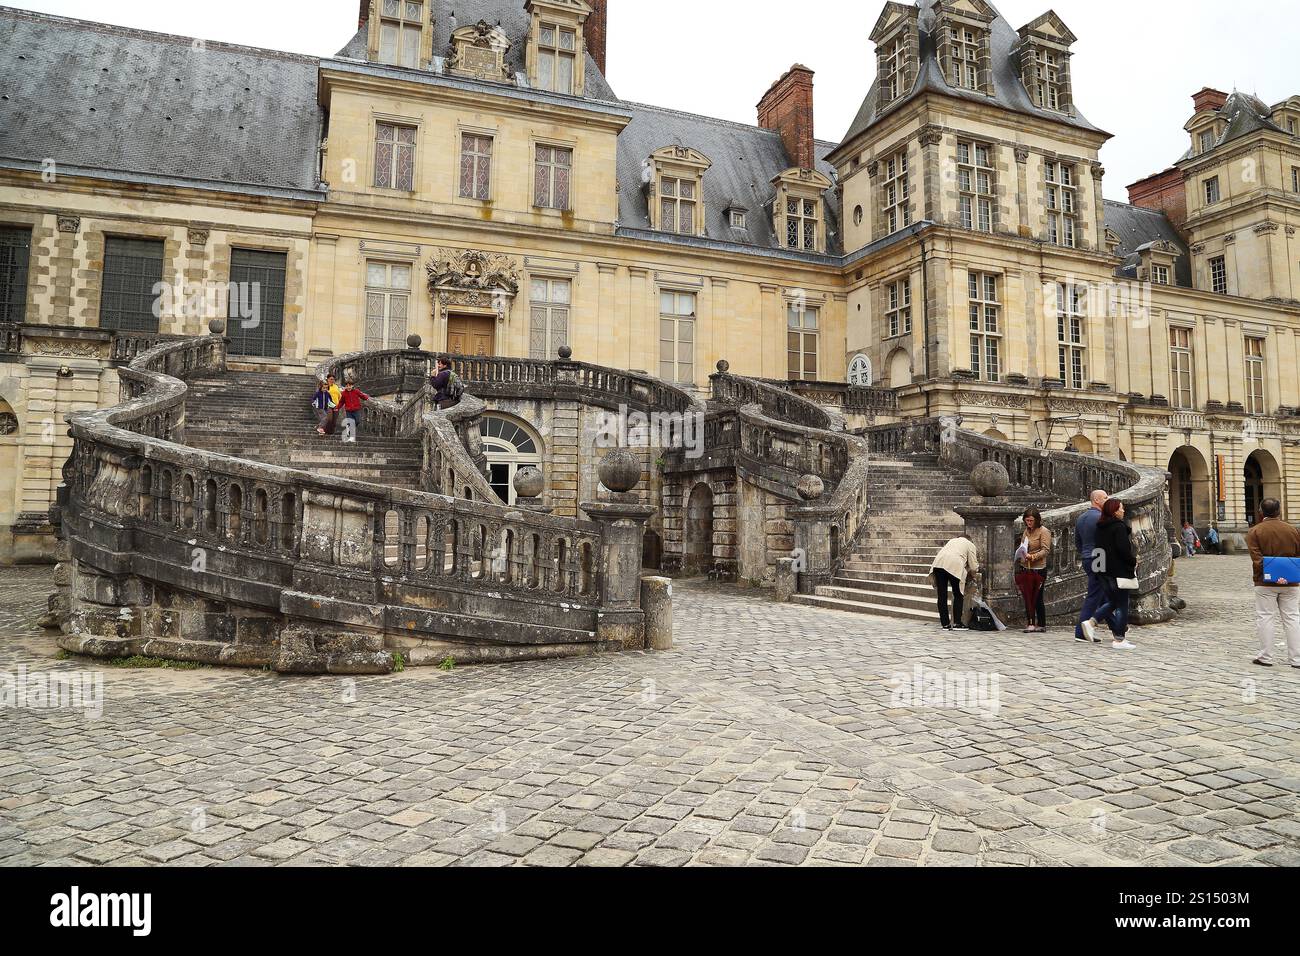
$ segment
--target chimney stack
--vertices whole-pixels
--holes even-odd
[[[1199,113],[1207,109],[1219,110],[1223,108],[1229,95],[1221,91],[1206,87],[1192,95],[1195,113]]]
[[[370,16],[371,4],[372,0],[360,0],[359,20],[358,29],[364,28],[368,22]]]
[[[788,154],[797,168],[810,169],[815,167],[813,91],[813,71],[800,64],[796,64],[771,86],[758,105],[758,126],[779,132]]]
[[[592,10],[584,25],[584,37],[587,48],[602,74],[606,72],[607,0],[587,0]]]

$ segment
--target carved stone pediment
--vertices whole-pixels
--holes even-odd
[[[442,248],[427,266],[430,293],[444,306],[461,306],[475,308],[491,308],[502,322],[507,318],[511,304],[518,292],[521,280],[519,264],[509,256],[477,250],[457,250]]]
[[[491,81],[509,81],[510,75],[504,60],[513,44],[500,29],[480,20],[477,24],[458,29],[452,35],[452,51],[447,66],[453,74]]]

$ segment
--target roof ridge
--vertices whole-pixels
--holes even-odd
[[[692,113],[667,107],[627,100],[619,100],[619,104],[625,106],[653,110],[658,112],[682,116],[722,126],[734,127],[752,131],[768,133],[779,136],[779,132],[762,127],[755,124],[749,124],[733,120]]]
[[[135,38],[191,46],[197,41],[202,43],[205,49],[233,53],[240,53],[307,63],[320,63],[321,57],[268,48],[256,47],[197,37],[189,37],[121,25],[50,14],[40,11],[27,10],[0,5],[0,15],[11,15],[20,19],[58,24],[104,33],[128,36]]]

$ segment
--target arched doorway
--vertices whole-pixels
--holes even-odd
[[[907,352],[900,348],[893,352],[888,361],[889,387],[897,389],[912,384],[911,359]]]
[[[1245,512],[1248,525],[1253,526],[1260,518],[1260,506],[1267,497],[1281,498],[1281,478],[1280,469],[1274,457],[1268,452],[1261,449],[1251,454],[1245,463],[1244,475]]]
[[[513,505],[516,501],[514,478],[519,469],[530,466],[540,468],[542,463],[542,443],[540,438],[526,423],[495,412],[483,416],[482,427],[483,448],[488,462],[490,484],[504,503]]]
[[[704,572],[713,568],[713,494],[708,483],[701,482],[694,487],[689,497],[687,506],[685,536],[685,569],[689,572]]]
[[[1184,446],[1173,453],[1167,469],[1170,473],[1169,492],[1169,505],[1177,527],[1189,520],[1193,525],[1208,524],[1215,516],[1212,506],[1211,478],[1208,465],[1203,455],[1193,446]]]

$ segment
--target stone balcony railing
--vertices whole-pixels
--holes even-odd
[[[1049,616],[1060,621],[1077,615],[1087,588],[1086,576],[1075,543],[1074,524],[1090,506],[1090,493],[1100,489],[1123,501],[1139,557],[1140,590],[1133,599],[1131,620],[1141,625],[1170,619],[1167,585],[1171,560],[1172,521],[1166,498],[1167,472],[1097,457],[1031,448],[1000,441],[961,429],[955,419],[927,419],[866,429],[863,434],[872,449],[893,454],[912,452],[937,456],[941,465],[966,475],[987,460],[1005,467],[1012,487],[1042,492],[1045,500],[1074,502],[1069,505],[1042,509],[1043,522],[1054,538],[1048,565],[1047,603]],[[1023,527],[1021,508],[990,499],[973,499],[970,507],[957,509],[980,550],[982,570],[981,594],[1000,615],[1020,614],[1020,598],[1014,586],[1014,555]]]
[[[448,654],[460,661],[512,659],[642,646],[644,626],[639,604],[640,532],[649,510],[619,498],[582,505],[594,520],[560,518],[507,507],[494,498],[447,415],[431,415],[426,393],[404,405],[379,408],[375,417],[396,435],[422,429],[426,439],[426,482],[449,493],[402,490],[240,459],[184,446],[186,376],[220,376],[226,367],[226,340],[216,336],[159,345],[120,370],[123,403],[112,408],[69,416],[74,444],[55,511],[65,546],[53,615],[66,629],[60,645],[73,652],[107,656],[137,654],[303,672],[387,672],[397,648],[417,664]],[[401,362],[381,355],[348,361],[374,377]]]

